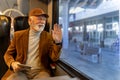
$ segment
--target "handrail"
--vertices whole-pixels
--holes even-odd
[[[9,8],[11,9],[6,9],[2,14],[4,15],[8,12],[13,11],[18,13],[22,16],[25,16],[23,13],[16,9],[15,9]]]

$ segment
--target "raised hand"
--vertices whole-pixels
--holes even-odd
[[[58,24],[54,24],[54,29],[52,31],[52,36],[56,44],[57,43],[61,43],[62,41],[62,32],[61,28]]]

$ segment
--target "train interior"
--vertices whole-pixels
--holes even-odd
[[[102,80],[120,80],[119,74],[120,74],[120,43],[120,35],[120,5],[119,7],[120,1],[118,0],[0,0],[0,79],[2,79],[3,75],[4,75],[8,68],[4,60],[4,55],[11,41],[14,36],[14,32],[16,31],[23,30],[29,28],[29,25],[27,21],[28,19],[28,12],[32,9],[38,7],[38,8],[42,8],[49,16],[46,23],[44,30],[50,33],[53,28],[53,25],[56,23],[60,24],[61,28],[63,32],[63,36],[62,49],[60,59],[53,64],[51,65],[52,73],[52,77],[47,80]],[[40,80],[42,79],[37,79]]]

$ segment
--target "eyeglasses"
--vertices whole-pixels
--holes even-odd
[[[47,20],[47,18],[43,16],[39,16],[38,19],[41,20]]]

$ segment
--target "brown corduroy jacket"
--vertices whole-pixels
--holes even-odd
[[[11,69],[11,63],[14,61],[18,61],[23,64],[26,62],[28,49],[29,29],[24,30],[15,32],[13,40],[12,40],[10,45],[7,50],[4,56],[5,61],[9,68],[8,70],[3,77],[2,80],[6,80],[6,79],[9,75],[13,73],[13,71]],[[60,55],[61,46],[55,44],[52,38],[51,34],[45,31],[43,31],[40,36],[39,47],[39,57],[41,58],[41,62],[45,68],[46,69],[48,69],[51,61],[53,61],[53,62],[58,60]]]

